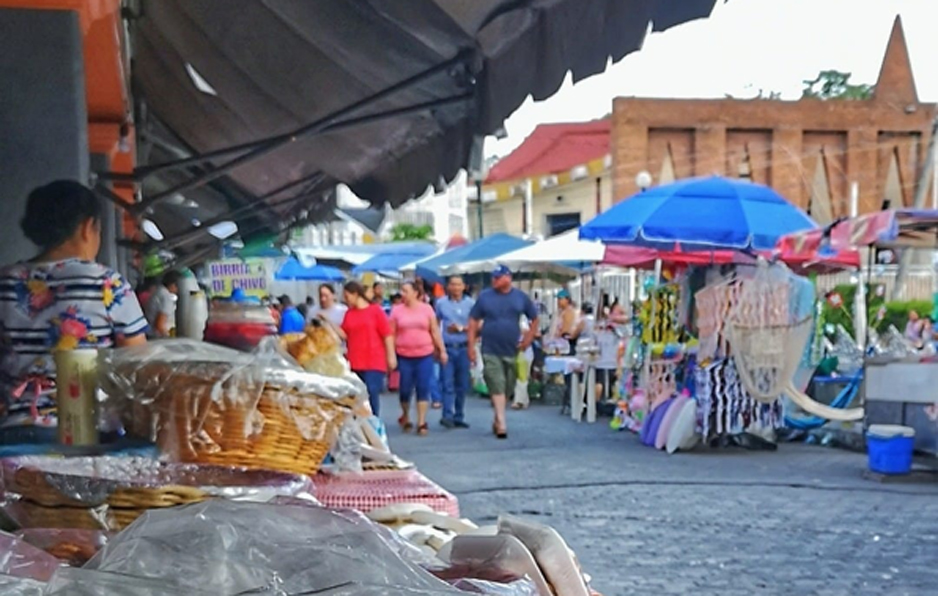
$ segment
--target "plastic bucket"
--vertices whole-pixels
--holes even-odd
[[[911,473],[915,433],[913,428],[903,426],[885,425],[872,425],[867,431],[868,466],[871,472],[889,475],[901,475]]]

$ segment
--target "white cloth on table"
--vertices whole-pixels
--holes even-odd
[[[570,356],[550,356],[545,359],[544,370],[547,374],[561,374],[566,375],[579,372],[583,372],[585,368],[585,364],[578,358]]]

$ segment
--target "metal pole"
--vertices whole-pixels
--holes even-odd
[[[480,239],[484,237],[483,215],[483,204],[482,200],[483,184],[481,176],[478,176],[475,181],[477,196],[477,206],[478,228],[478,238]]]
[[[533,184],[532,179],[528,178],[525,185],[524,204],[523,208],[524,218],[524,234],[530,238],[533,232]]]
[[[472,92],[444,100],[437,100],[398,110],[342,121],[340,119],[358,111],[365,106],[375,103],[449,69],[465,61],[465,53],[461,53],[455,57],[355,103],[285,135],[274,137],[261,145],[213,170],[185,183],[157,194],[140,203],[144,208],[169,196],[199,187],[224,175],[235,168],[265,156],[286,145],[316,134],[334,130],[336,126],[356,125],[405,113],[434,107],[444,102],[460,101],[473,97]]]
[[[938,115],[933,121],[927,152],[917,184],[912,208],[919,209],[924,208],[929,182],[935,169],[936,151],[936,136],[938,136]],[[892,300],[899,300],[904,289],[908,266],[912,256],[911,249],[904,249],[901,256],[894,286]]]

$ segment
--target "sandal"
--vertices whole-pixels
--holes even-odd
[[[500,431],[496,423],[493,423],[492,429],[497,439],[507,439],[508,437],[507,429],[503,429]]]
[[[403,415],[398,419],[398,423],[402,429],[403,433],[409,433],[413,428],[412,423]]]
[[[424,423],[424,424],[419,425],[417,429],[417,434],[420,436],[425,436],[429,433],[429,429],[428,424]]]
[[[522,410],[527,409],[528,406],[524,404],[520,403],[514,403],[511,405],[511,409],[516,410]]]

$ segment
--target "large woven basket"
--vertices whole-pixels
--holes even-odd
[[[218,397],[218,384],[215,377],[182,372],[175,370],[149,403],[137,403],[128,422],[135,434],[155,440],[160,451],[181,462],[242,466],[257,469],[268,469],[310,475],[317,472],[335,440],[339,428],[351,414],[355,399],[339,400],[323,398],[267,384],[244,388],[243,394],[231,397],[231,387],[226,396]],[[145,377],[145,370],[137,373],[137,378]]]

